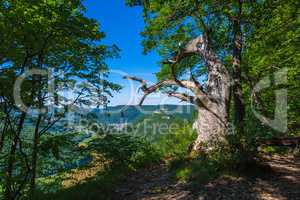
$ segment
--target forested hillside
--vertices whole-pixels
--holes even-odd
[[[191,119],[193,116],[190,114],[193,113],[195,109],[192,105],[154,105],[132,106],[124,106],[120,105],[122,106],[108,107],[107,109],[97,110],[97,109],[92,111],[92,114],[95,114],[99,121],[103,123],[134,123],[141,118],[145,117],[145,116],[154,114],[155,113],[160,113],[174,116],[179,117],[183,119]]]
[[[102,1],[78,0],[0,0],[0,200],[66,200],[141,200],[164,199],[192,200],[196,199],[295,200],[300,198],[300,2],[296,0],[127,0]]]

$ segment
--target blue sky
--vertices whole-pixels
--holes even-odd
[[[123,90],[111,99],[111,105],[117,105],[136,104],[141,96],[141,93],[137,93],[138,84],[134,83],[134,84],[122,79],[122,75],[125,74],[142,77],[152,83],[156,81],[155,74],[159,70],[158,61],[160,60],[158,55],[154,51],[146,55],[143,55],[143,48],[141,44],[142,37],[140,36],[140,32],[144,30],[144,25],[142,15],[142,9],[138,7],[130,8],[125,5],[125,0],[100,0],[96,1],[90,0],[86,0],[85,5],[87,9],[86,15],[99,21],[101,26],[101,31],[105,31],[106,37],[103,41],[103,43],[109,45],[116,44],[121,50],[120,54],[121,58],[117,59],[109,60],[108,63],[112,71],[111,77],[113,81],[124,86]],[[171,99],[161,94],[153,94],[145,102],[145,104],[175,104],[179,102],[175,99]]]

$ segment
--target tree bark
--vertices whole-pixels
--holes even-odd
[[[199,108],[198,111],[198,117],[194,125],[198,134],[197,138],[194,142],[193,145],[192,150],[197,152],[201,151],[202,152],[207,152],[212,149],[215,148],[216,143],[222,142],[226,141],[225,137],[227,128],[226,119],[228,117],[220,118],[221,117],[215,115],[206,109],[204,108]]]
[[[44,103],[43,97],[42,96],[42,92],[43,84],[41,75],[35,75],[34,77],[33,75],[32,92],[32,101],[34,101],[34,96],[36,96],[38,101],[37,103],[39,111],[38,117],[36,123],[33,138],[32,159],[31,165],[32,167],[32,175],[30,183],[30,195],[32,199],[33,199],[35,195],[36,183],[37,168],[37,164],[39,149],[38,147],[40,139],[40,131],[39,131],[42,119],[42,115],[41,110]],[[43,50],[42,50],[38,58],[38,67],[42,69],[43,57]],[[37,87],[36,95],[34,89],[35,91]]]
[[[238,12],[236,17],[234,17],[233,22],[233,33],[234,37],[233,42],[234,43],[233,48],[233,88],[234,108],[234,120],[237,133],[242,133],[244,124],[245,108],[242,89],[241,65],[242,59],[242,33],[241,22],[242,6],[242,2],[239,0],[238,3]]]
[[[0,151],[1,153],[4,146],[5,138],[5,136],[7,131],[8,125],[8,121],[9,120],[5,119],[3,125],[2,133],[0,137]]]
[[[20,135],[22,131],[25,120],[27,114],[26,112],[22,112],[21,114],[17,128],[10,150],[8,161],[6,176],[6,180],[5,197],[6,200],[13,200],[14,198],[13,190],[12,185],[12,179],[14,166],[15,162],[15,158],[18,144],[20,139]]]
[[[37,167],[38,153],[38,146],[40,138],[39,131],[40,124],[41,122],[42,116],[43,115],[39,114],[36,124],[35,130],[34,133],[33,142],[32,159],[32,164],[31,162],[32,170],[32,175],[30,185],[30,193],[31,197],[34,197],[36,182]]]
[[[8,111],[6,102],[4,103],[3,104],[3,109],[6,116],[5,117],[3,120],[5,122],[0,122],[3,123],[3,127],[1,136],[0,141],[0,151],[1,153],[4,146],[5,141],[8,129],[9,129],[9,126],[11,126],[10,121],[10,111]],[[13,132],[13,130],[10,131]]]
[[[229,108],[230,82],[230,77],[224,65],[217,59],[215,59],[209,70],[207,85],[207,93],[210,99],[210,103],[198,107],[198,117],[194,125],[198,134],[198,136],[193,145],[192,150],[197,152],[199,151],[203,152],[207,152],[215,148],[218,143],[226,143],[226,135],[228,126]]]

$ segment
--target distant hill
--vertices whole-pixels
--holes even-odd
[[[93,121],[100,123],[115,125],[120,125],[126,123],[130,124],[134,124],[142,121],[146,118],[152,118],[153,114],[157,114],[161,115],[168,116],[170,121],[174,120],[175,118],[180,119],[184,119],[191,120],[195,111],[194,106],[190,105],[154,105],[132,106],[125,106],[121,105],[119,106],[108,107],[107,109],[89,109],[73,108],[73,111],[68,112],[65,117],[56,123],[50,130],[55,132],[66,131],[76,128],[80,124],[79,122],[81,119]],[[36,117],[31,117],[26,120],[26,126],[29,130],[34,128]]]
[[[148,115],[152,115],[154,113],[160,114],[164,114],[185,119],[191,119],[195,110],[194,106],[190,105],[145,105],[141,106],[119,106],[109,107],[106,109],[93,109],[88,115],[93,118],[100,122],[105,123],[111,124],[126,123],[124,122],[130,123],[134,123],[139,119],[144,117]]]

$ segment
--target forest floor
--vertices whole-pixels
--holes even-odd
[[[115,192],[113,200],[198,200],[226,200],[230,199],[235,200],[251,200],[255,199],[264,200],[300,200],[300,161],[295,159],[293,156],[273,156],[265,159],[264,163],[266,167],[262,173],[253,173],[249,166],[249,173],[234,175],[223,175],[216,179],[205,184],[196,184],[191,182],[179,183],[172,178],[172,174],[164,164],[145,169],[140,170],[129,175],[122,183]]]

